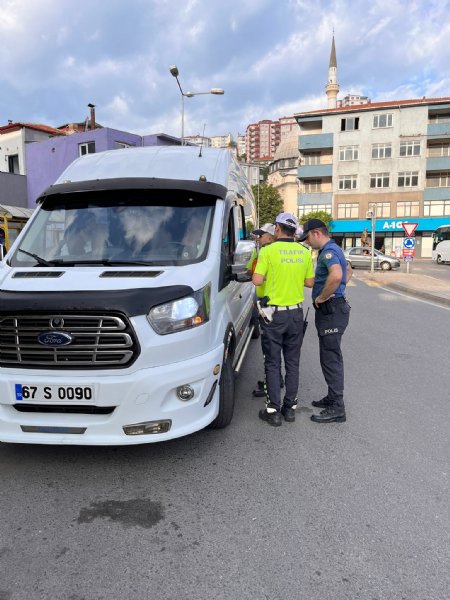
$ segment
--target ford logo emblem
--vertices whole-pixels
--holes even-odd
[[[66,333],[61,332],[49,331],[40,334],[37,339],[39,343],[45,346],[54,347],[64,346],[70,344],[73,340],[72,336]]]

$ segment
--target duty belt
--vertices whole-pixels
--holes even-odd
[[[299,304],[295,304],[287,306],[281,306],[271,305],[274,307],[275,311],[293,310],[302,308],[302,303],[297,303]]]

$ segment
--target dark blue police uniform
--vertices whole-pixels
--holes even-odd
[[[344,371],[343,358],[341,350],[341,342],[342,336],[349,322],[350,307],[345,297],[347,264],[342,249],[331,239],[319,251],[315,275],[315,281],[312,292],[313,303],[323,290],[331,266],[338,263],[341,267],[343,275],[341,281],[332,298],[320,305],[315,314],[315,323],[319,338],[320,362],[322,371],[328,387],[328,392],[321,405],[332,407],[337,413],[345,415],[344,394]]]

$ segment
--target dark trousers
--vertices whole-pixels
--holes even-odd
[[[321,368],[326,382],[328,386],[328,392],[327,394],[329,403],[338,410],[345,411],[344,398],[344,366],[341,345],[342,336],[349,322],[350,310],[349,304],[342,298],[336,298],[326,302],[327,306],[319,308],[315,314],[315,323],[319,338],[319,351]],[[324,314],[325,308],[328,314]]]
[[[303,312],[301,308],[273,312],[273,319],[269,324],[262,322],[261,333],[264,338],[262,344],[265,361],[265,371],[268,407],[273,408],[279,411],[281,407],[280,382],[281,356],[283,352],[285,368],[285,390],[284,405],[289,407],[296,404],[299,381],[299,370],[300,352],[303,339]]]

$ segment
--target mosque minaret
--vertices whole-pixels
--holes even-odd
[[[327,84],[325,88],[328,100],[328,108],[337,108],[337,97],[339,90],[339,84],[337,80],[337,66],[335,44],[334,33],[333,35],[328,74],[328,80]]]

